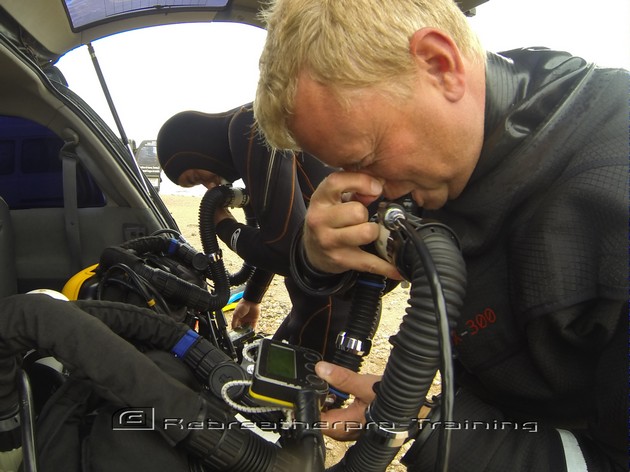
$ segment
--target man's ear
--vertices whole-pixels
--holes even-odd
[[[414,33],[410,39],[410,52],[417,63],[433,79],[435,84],[441,88],[446,98],[451,101],[458,101],[464,94],[466,86],[464,63],[460,51],[450,36],[440,30],[432,28],[422,28]]]

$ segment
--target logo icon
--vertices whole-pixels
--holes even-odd
[[[237,242],[241,232],[241,229],[239,228],[233,233],[230,239],[230,248],[234,251],[236,251]]]
[[[123,408],[113,413],[112,418],[112,430],[154,430],[155,426],[154,407],[129,407],[127,408]]]

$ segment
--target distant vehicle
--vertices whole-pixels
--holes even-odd
[[[139,167],[152,184],[156,191],[160,191],[161,177],[161,169],[157,155],[157,144],[156,140],[143,140],[135,151],[135,157]]]

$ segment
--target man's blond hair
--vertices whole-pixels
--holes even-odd
[[[431,27],[441,30],[451,37],[464,56],[475,62],[484,60],[485,54],[476,36],[472,31],[465,16],[452,0],[270,0],[262,15],[268,30],[267,38],[260,60],[260,76],[254,106],[255,116],[260,129],[271,146],[279,148],[294,149],[298,148],[288,128],[289,119],[292,114],[299,72],[307,71],[313,79],[331,87],[339,96],[342,90],[376,87],[390,88],[398,82],[404,87],[405,79],[413,73],[413,63],[409,48],[409,41],[414,32],[424,27]]]

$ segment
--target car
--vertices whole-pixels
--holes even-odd
[[[159,181],[155,186],[154,174],[147,173],[141,150],[150,149],[152,141],[141,144],[135,156],[122,126],[114,130],[90,105],[71,89],[57,63],[64,55],[80,46],[118,33],[152,26],[202,22],[233,22],[262,28],[258,13],[265,0],[202,0],[188,3],[172,0],[160,2],[97,0],[0,0],[0,302],[6,307],[11,296],[44,290],[58,294],[72,293],[80,299],[81,290],[96,291],[89,283],[105,252],[111,248],[129,248],[134,242],[153,235],[179,234],[179,227],[159,196]],[[164,269],[157,278],[173,275],[180,281],[191,274],[176,263],[166,263],[162,254],[154,267],[147,267],[133,255],[124,262],[112,264],[127,275],[117,281],[123,291],[138,279],[136,271],[126,272],[129,264],[141,264],[144,271],[141,279],[150,277],[157,269]],[[169,291],[153,290],[150,302],[157,303]],[[470,0],[460,3],[468,11],[485,0]],[[64,359],[71,365],[80,365],[93,359]],[[184,294],[198,293],[187,279]],[[128,352],[121,363],[127,368],[134,359]],[[229,358],[219,356],[223,366],[231,366]],[[110,107],[117,125],[119,121],[113,102]],[[72,339],[70,326],[60,334]],[[77,332],[76,343],[90,335]],[[98,377],[105,366],[89,371]],[[229,369],[218,378],[229,378],[233,373]],[[52,332],[46,331],[37,335],[52,337]],[[22,418],[22,425],[28,426],[28,415]],[[196,346],[188,333],[185,341]],[[93,356],[107,358],[106,351]],[[36,470],[25,463],[25,471]],[[105,96],[112,101],[104,83]],[[22,402],[21,416],[28,403]],[[140,407],[154,407],[150,405],[129,405]]]
[[[2,0],[0,4],[0,317],[6,321],[12,301],[32,292],[82,299],[81,290],[96,291],[96,284],[91,283],[105,250],[155,235],[177,235],[180,229],[146,173],[142,171],[143,162],[133,154],[128,139],[120,129],[113,130],[99,114],[69,87],[56,62],[70,50],[119,32],[145,27],[194,21],[231,21],[258,26],[256,1],[219,1],[195,2],[194,8],[178,7],[151,8],[146,11],[120,11],[121,2],[57,1],[42,0],[26,4],[20,1]],[[40,388],[39,378],[33,369],[28,369],[36,405],[32,411],[34,421],[39,419],[40,407],[71,373],[68,366],[97,361],[98,355],[88,358],[67,358],[44,388]],[[161,266],[160,276],[180,283],[188,270],[179,263],[163,265],[159,255],[157,263],[147,269],[154,271]],[[20,451],[19,443],[5,443],[5,436],[16,436],[4,429],[0,433],[5,447],[0,448],[0,467],[4,470],[10,455]],[[28,402],[29,395],[19,390],[25,406],[7,414],[25,426],[33,404]],[[198,283],[202,295],[211,293],[193,273],[183,285],[187,294]],[[215,316],[205,321],[215,323],[214,332],[225,333],[225,322]],[[72,344],[71,325],[60,335],[59,344]],[[24,471],[37,470],[28,461],[28,443],[24,443]],[[158,306],[169,290],[154,290],[151,294]],[[130,279],[139,280],[134,272],[126,277],[115,276],[123,289]],[[232,304],[242,292],[242,288],[226,296],[225,304]],[[15,381],[3,379],[0,384],[10,389]],[[50,341],[55,337],[48,328],[43,335]],[[0,407],[3,422],[7,413],[4,402]],[[34,315],[45,316],[47,310],[35,310]],[[128,357],[122,362],[128,366],[131,361]],[[123,269],[126,264],[112,264]],[[12,366],[14,356],[7,356]],[[87,331],[80,336],[91,337]],[[128,4],[136,8],[137,1]],[[65,466],[54,470],[69,470]],[[117,10],[112,16],[110,7]]]
[[[157,154],[157,141],[155,140],[143,140],[134,152],[134,155],[140,169],[149,180],[157,192],[159,192],[162,178],[161,177],[161,169]]]
[[[0,296],[42,288],[61,290],[68,279],[81,269],[97,262],[104,248],[167,228],[178,231],[177,225],[132,153],[126,136],[117,135],[91,107],[68,87],[62,73],[54,64],[67,52],[83,44],[123,31],[151,26],[196,21],[231,21],[260,26],[257,16],[258,2],[251,0],[195,2],[195,8],[172,6],[164,16],[165,7],[126,11],[118,1],[113,15],[105,8],[110,2],[73,1],[41,1],[25,3],[20,1],[4,0],[0,4],[0,154],[0,194],[4,226],[0,238],[13,240],[1,245],[11,254],[0,256],[2,267],[11,267],[10,276],[3,272],[0,285]],[[70,173],[76,173],[76,184],[67,183]],[[9,219],[13,230],[11,239],[5,227]]]

